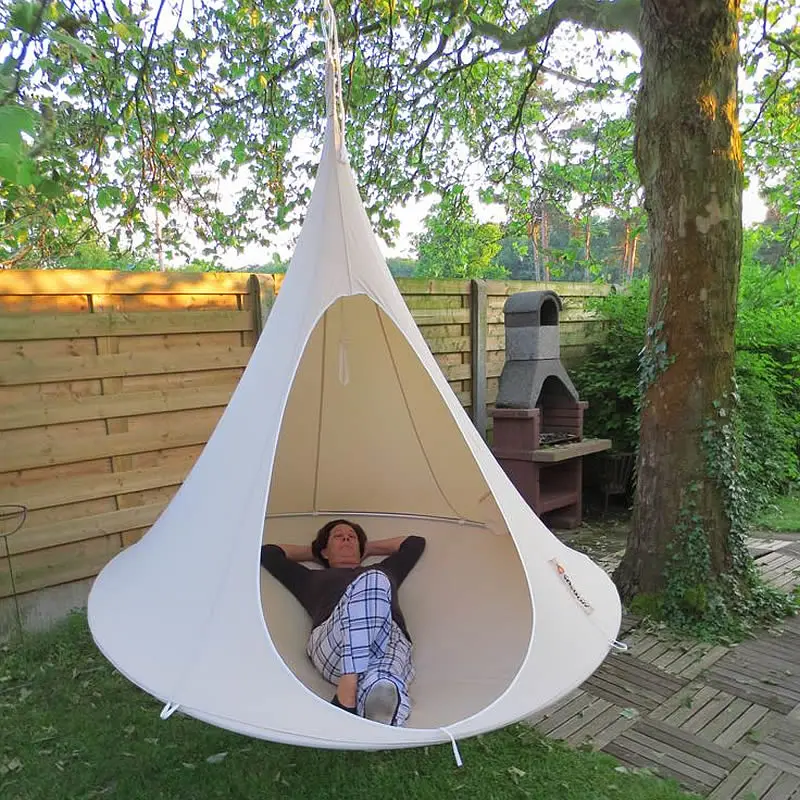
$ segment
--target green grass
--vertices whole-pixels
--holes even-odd
[[[778,499],[763,513],[756,520],[755,526],[762,529],[779,532],[800,532],[800,491]]]
[[[159,720],[160,704],[128,683],[97,652],[88,633],[85,615],[76,614],[46,634],[28,635],[24,640],[0,647],[0,797],[4,800],[75,800],[140,798],[144,799],[263,798],[349,798],[369,800],[420,798],[534,798],[538,800],[670,800],[688,797],[676,785],[643,772],[619,770],[615,760],[602,754],[572,750],[521,725],[459,743],[465,766],[456,768],[450,745],[375,753],[294,748],[239,736],[176,714],[166,721]]]

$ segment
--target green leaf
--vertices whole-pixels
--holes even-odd
[[[20,150],[22,145],[21,132],[33,134],[35,130],[36,121],[39,115],[31,109],[18,105],[0,106],[0,142]]]
[[[12,7],[9,19],[9,26],[23,31],[30,34],[35,33],[35,26],[38,8],[37,3],[27,2],[18,2]]]
[[[107,189],[103,188],[98,191],[96,200],[98,208],[105,209],[113,205],[113,200],[112,193]]]
[[[20,158],[18,151],[7,144],[0,142],[0,177],[16,185],[19,168]]]
[[[62,195],[64,192],[62,185],[50,179],[46,178],[39,182],[36,188],[39,193],[48,198],[54,199]]]

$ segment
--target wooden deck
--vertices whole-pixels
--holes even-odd
[[[780,628],[733,647],[707,645],[668,639],[638,627],[636,618],[625,617],[621,638],[629,644],[628,653],[612,653],[588,681],[553,707],[529,720],[542,733],[570,744],[607,752],[628,767],[646,769],[679,782],[684,788],[714,800],[800,800],[800,617],[789,618]],[[751,551],[766,580],[788,591],[800,582],[800,541],[751,540]],[[607,558],[602,565],[613,566]]]

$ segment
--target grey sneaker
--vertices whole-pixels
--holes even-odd
[[[364,715],[367,719],[389,725],[393,722],[399,706],[400,697],[396,685],[390,680],[383,679],[377,681],[370,690],[365,702]]]

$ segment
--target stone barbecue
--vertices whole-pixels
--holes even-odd
[[[610,440],[585,440],[583,436],[583,416],[588,403],[581,400],[561,360],[559,319],[562,308],[561,298],[552,290],[519,293],[509,298],[504,305],[506,344],[506,360],[500,378],[495,408],[490,411],[494,420],[492,452],[517,488],[538,515],[548,515],[547,521],[555,526],[574,527],[581,522],[583,456],[611,448]]]

